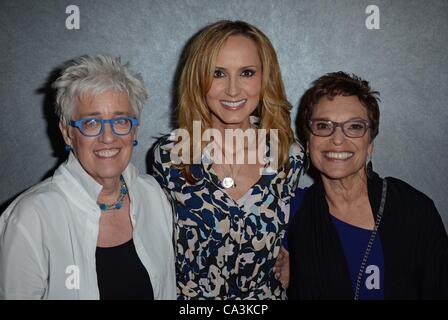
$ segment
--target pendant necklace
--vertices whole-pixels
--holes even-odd
[[[224,174],[224,177],[222,181],[222,185],[223,185],[225,189],[234,188],[236,188],[237,187],[236,182],[236,175],[239,171],[240,168],[238,168],[238,170],[235,174],[233,168],[233,167],[230,163],[228,164],[230,167],[230,173],[226,171],[226,166],[227,165],[223,164],[220,165]],[[224,154],[224,159],[226,159],[225,156]]]
[[[221,165],[222,170],[223,168],[224,173],[224,177],[222,181],[222,185],[227,189],[232,188],[236,188],[237,186],[235,180],[235,174],[233,174],[233,168],[230,164],[231,172],[229,175],[225,168],[225,165]]]
[[[231,164],[229,164],[231,172],[230,173],[229,175],[227,171],[226,172],[225,166],[224,164],[220,164],[221,167],[224,173],[224,177],[222,181],[222,185],[223,185],[225,189],[234,188],[238,187],[237,186],[235,181],[237,173],[238,173],[241,167],[237,169],[239,170],[234,174],[233,168]],[[225,154],[224,152],[224,159],[226,159]],[[232,160],[233,162],[233,158],[232,156]]]
[[[106,211],[112,210],[119,209],[122,207],[124,198],[128,194],[128,190],[124,179],[123,176],[120,176],[120,194],[118,198],[113,204],[109,205],[105,203],[98,203],[98,205],[103,212]]]
[[[233,178],[229,176],[226,176],[222,181],[222,183],[224,187],[224,188],[228,189],[229,188],[235,188],[236,186]]]

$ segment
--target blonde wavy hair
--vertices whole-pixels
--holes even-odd
[[[294,135],[290,123],[290,113],[291,105],[287,100],[276,53],[269,39],[258,28],[243,21],[235,21],[221,20],[203,28],[189,41],[184,52],[178,88],[177,119],[179,128],[186,129],[192,138],[193,134],[193,121],[200,121],[203,132],[207,129],[212,127],[212,120],[211,113],[205,98],[212,85],[217,56],[225,42],[230,36],[241,35],[252,40],[256,46],[262,65],[263,77],[259,104],[255,112],[260,119],[259,129],[265,129],[269,133],[270,129],[278,129],[278,159],[279,167],[288,170],[288,161],[289,149],[294,140]],[[190,183],[194,182],[189,165],[184,164],[179,166],[184,176]],[[193,142],[190,138],[190,163],[196,163],[193,158]],[[202,142],[201,151],[206,147],[206,142]]]

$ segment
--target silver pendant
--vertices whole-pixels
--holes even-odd
[[[226,189],[231,188],[234,186],[234,179],[230,177],[224,177],[224,180],[223,178],[222,182],[223,185]]]

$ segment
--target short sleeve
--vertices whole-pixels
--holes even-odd
[[[170,135],[166,135],[159,139],[155,146],[153,150],[153,155],[152,174],[154,177],[164,190],[171,190],[175,187],[173,174],[172,173],[172,164],[170,154],[171,150],[175,143],[170,139]]]
[[[303,171],[304,158],[304,154],[302,146],[298,142],[294,142],[291,146],[289,152],[289,158],[290,166],[286,180],[285,185],[288,189],[289,196],[292,197],[295,193],[299,185],[300,176],[302,175]]]

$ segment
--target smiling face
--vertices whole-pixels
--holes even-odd
[[[344,135],[341,128],[337,127],[334,133],[328,137],[322,137],[316,136],[310,133],[309,142],[309,148],[311,160],[315,168],[319,170],[323,178],[340,180],[357,176],[365,178],[365,172],[364,168],[368,155],[371,155],[373,150],[373,142],[370,141],[369,130],[363,137],[357,138],[350,138]],[[342,122],[353,119],[360,119],[369,120],[366,108],[360,102],[356,96],[335,96],[332,101],[325,97],[321,98],[314,108],[311,119],[324,119],[338,122]]]
[[[219,52],[217,57],[213,81],[210,89],[206,95],[206,102],[212,113],[212,122],[214,128],[225,127],[232,127],[245,129],[250,127],[249,117],[258,106],[260,99],[262,80],[262,65],[255,45],[253,41],[244,36],[236,35],[228,38]]]
[[[114,180],[118,179],[128,164],[132,155],[133,141],[136,133],[136,129],[132,129],[128,135],[120,136],[113,134],[111,126],[106,123],[102,135],[94,137],[86,137],[80,132],[78,128],[66,126],[60,121],[60,128],[64,138],[65,142],[71,146],[76,157],[79,161],[84,169],[99,183],[104,185],[107,180]],[[72,116],[72,120],[77,120],[81,118],[90,118],[109,119],[121,116],[135,116],[132,111],[127,95],[118,91],[110,90],[95,96],[87,94],[80,98],[76,105]]]

